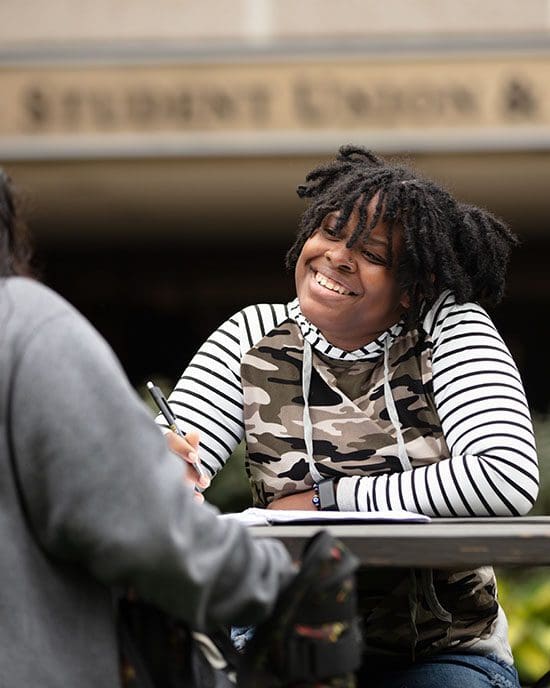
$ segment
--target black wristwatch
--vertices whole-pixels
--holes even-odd
[[[335,484],[333,478],[329,478],[321,480],[317,483],[318,487],[319,505],[319,510],[326,511],[337,511],[338,507],[336,499],[335,488]]]

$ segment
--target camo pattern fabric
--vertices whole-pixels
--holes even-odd
[[[420,657],[448,648],[463,649],[490,635],[498,612],[495,578],[490,566],[472,571],[360,570],[357,578],[367,653],[373,655],[392,655],[408,658]],[[256,506],[266,506],[274,499],[313,487],[303,434],[302,366],[304,342],[299,326],[291,317],[266,334],[242,359],[241,371],[244,399],[244,417],[247,452],[246,465]],[[401,471],[395,429],[389,417],[384,396],[384,357],[382,353],[373,360],[340,360],[328,357],[313,349],[313,363],[309,396],[310,414],[313,430],[313,456],[322,477],[369,476]],[[389,382],[400,421],[407,452],[413,469],[450,457],[432,395],[431,344],[423,332],[415,330],[401,333],[395,337],[389,350]]]

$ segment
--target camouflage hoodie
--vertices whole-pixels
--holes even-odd
[[[241,359],[241,372],[244,400],[244,421],[247,450],[246,466],[257,506],[265,506],[275,498],[310,488],[321,477],[368,476],[411,470],[450,457],[434,400],[432,380],[432,342],[423,328],[408,330],[398,323],[369,345],[352,353],[333,348],[301,312],[296,299],[289,305],[289,317],[266,333]],[[444,570],[361,569],[359,577],[360,602],[363,615],[367,654],[415,659],[448,649],[496,655],[511,664],[505,617],[497,601],[495,577],[491,566],[465,571]]]

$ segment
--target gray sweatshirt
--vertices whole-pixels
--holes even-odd
[[[214,508],[194,503],[191,489],[183,483],[183,463],[166,449],[165,441],[142,402],[133,391],[110,348],[85,319],[65,301],[43,285],[20,277],[0,280],[0,672],[0,686],[107,688],[119,685],[116,644],[111,591],[113,585],[132,585],[142,597],[178,616],[196,629],[207,629],[221,623],[256,623],[270,613],[279,590],[292,579],[292,566],[285,549],[278,542],[254,541],[235,523],[218,521]]]

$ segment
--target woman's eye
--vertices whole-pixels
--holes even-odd
[[[382,257],[372,252],[367,250],[363,250],[362,252],[363,256],[367,258],[370,261],[379,264],[384,265],[386,264],[386,260]]]
[[[337,233],[335,227],[330,226],[326,226],[322,229],[326,235],[331,238],[335,238],[337,237]]]

